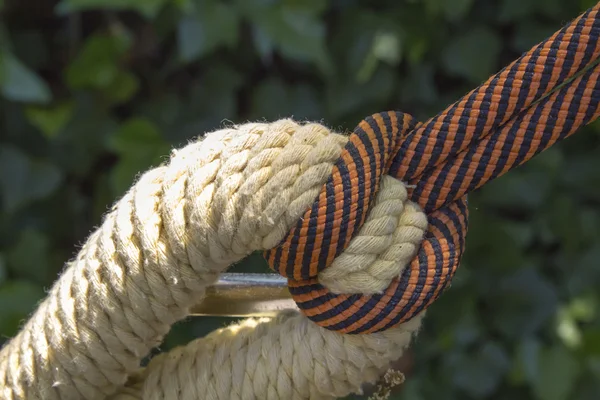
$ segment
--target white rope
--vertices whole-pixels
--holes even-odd
[[[269,249],[278,243],[313,201],[328,176],[347,139],[320,125],[281,120],[271,124],[247,124],[215,132],[173,153],[169,163],[145,173],[107,215],[101,226],[93,233],[18,335],[0,350],[0,391],[3,399],[101,399],[113,394],[116,398],[189,399],[288,399],[329,398],[357,391],[363,382],[371,382],[399,357],[419,325],[421,316],[387,332],[370,335],[343,335],[320,328],[299,315],[285,315],[273,321],[248,320],[154,359],[146,370],[139,371],[139,361],[160,343],[173,323],[187,316],[190,307],[200,301],[206,289],[228,265],[257,250]],[[418,209],[406,200],[401,183],[384,179],[373,218],[350,245],[359,261],[339,262],[320,277],[333,288],[366,291],[381,290],[393,276],[397,276],[416,249],[426,222]],[[338,276],[346,264],[350,273],[345,281]]]

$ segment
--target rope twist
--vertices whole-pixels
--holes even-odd
[[[445,110],[424,123],[415,122],[411,116],[398,112],[385,112],[372,115],[358,124],[318,196],[281,243],[264,253],[272,269],[288,279],[290,291],[302,312],[315,323],[326,328],[348,334],[379,332],[408,321],[431,305],[450,285],[464,250],[468,221],[467,194],[516,167],[598,117],[599,90],[600,22],[598,4],[536,46]],[[381,181],[386,174],[408,184],[408,198],[428,214],[429,226],[417,254],[400,276],[395,276],[383,291],[352,293],[331,290],[318,279],[346,249],[363,225]]]
[[[450,285],[464,250],[468,221],[467,194],[521,164],[600,116],[600,22],[599,3],[432,119],[420,124],[401,112],[382,112],[362,120],[349,137],[333,133],[323,125],[282,120],[271,124],[251,123],[213,132],[173,153],[169,162],[145,173],[113,208],[70,263],[21,331],[0,350],[0,392],[3,399],[186,399],[327,399],[361,392],[361,383],[374,381],[402,353],[419,327],[426,310]],[[303,314],[285,313],[273,319],[245,320],[154,359],[142,370],[139,361],[160,344],[172,324],[185,317],[223,270],[253,252],[262,250],[271,268],[288,279],[289,289]]]

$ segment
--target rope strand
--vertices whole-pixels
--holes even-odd
[[[600,115],[600,66],[596,65],[577,78],[505,124],[470,148],[462,151],[434,169],[429,170],[417,179],[410,180],[409,184],[416,186],[411,191],[411,199],[421,205],[426,212],[437,209],[463,196],[511,170],[523,164],[541,152],[573,134],[581,127],[597,119]]]
[[[426,171],[445,162],[452,156],[466,149],[489,134],[521,112],[540,100],[565,82],[597,60],[600,55],[600,19],[598,15],[600,3],[591,8],[550,37],[533,48],[465,96],[420,126],[407,136],[396,153],[389,174],[408,182],[417,179]]]

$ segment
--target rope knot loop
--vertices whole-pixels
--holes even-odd
[[[384,330],[413,318],[434,301],[449,284],[456,270],[463,250],[467,221],[466,200],[462,199],[429,213],[429,222],[418,203],[412,201],[412,190],[404,185],[402,173],[413,172],[400,167],[411,163],[401,152],[409,135],[417,126],[410,115],[399,112],[382,112],[364,119],[355,129],[332,168],[328,179],[313,203],[279,244],[263,254],[271,268],[287,278],[290,291],[301,311],[314,322],[323,327],[344,333],[371,333]]]
[[[427,218],[419,206],[409,200],[405,185],[395,178],[385,175],[381,179],[380,187],[372,207],[364,224],[345,250],[325,269],[318,274],[319,282],[336,294],[349,293],[375,294],[383,292],[395,277],[399,276],[417,252],[428,225]]]

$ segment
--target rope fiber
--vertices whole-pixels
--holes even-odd
[[[350,136],[337,134],[317,123],[299,124],[288,119],[270,123],[249,123],[213,132],[172,153],[168,162],[143,174],[122,199],[117,202],[68,266],[20,332],[0,350],[0,393],[2,399],[103,399],[122,400],[145,399],[330,399],[361,392],[363,383],[373,383],[403,352],[417,332],[427,309],[451,284],[465,247],[468,222],[467,194],[520,165],[600,116],[600,30],[599,3],[424,124],[401,112],[379,112],[360,122]],[[301,313],[284,313],[273,319],[249,319],[214,332],[208,336],[153,358],[145,369],[139,362],[161,343],[172,324],[184,318],[225,269],[255,251],[262,251],[272,270],[284,276]]]

